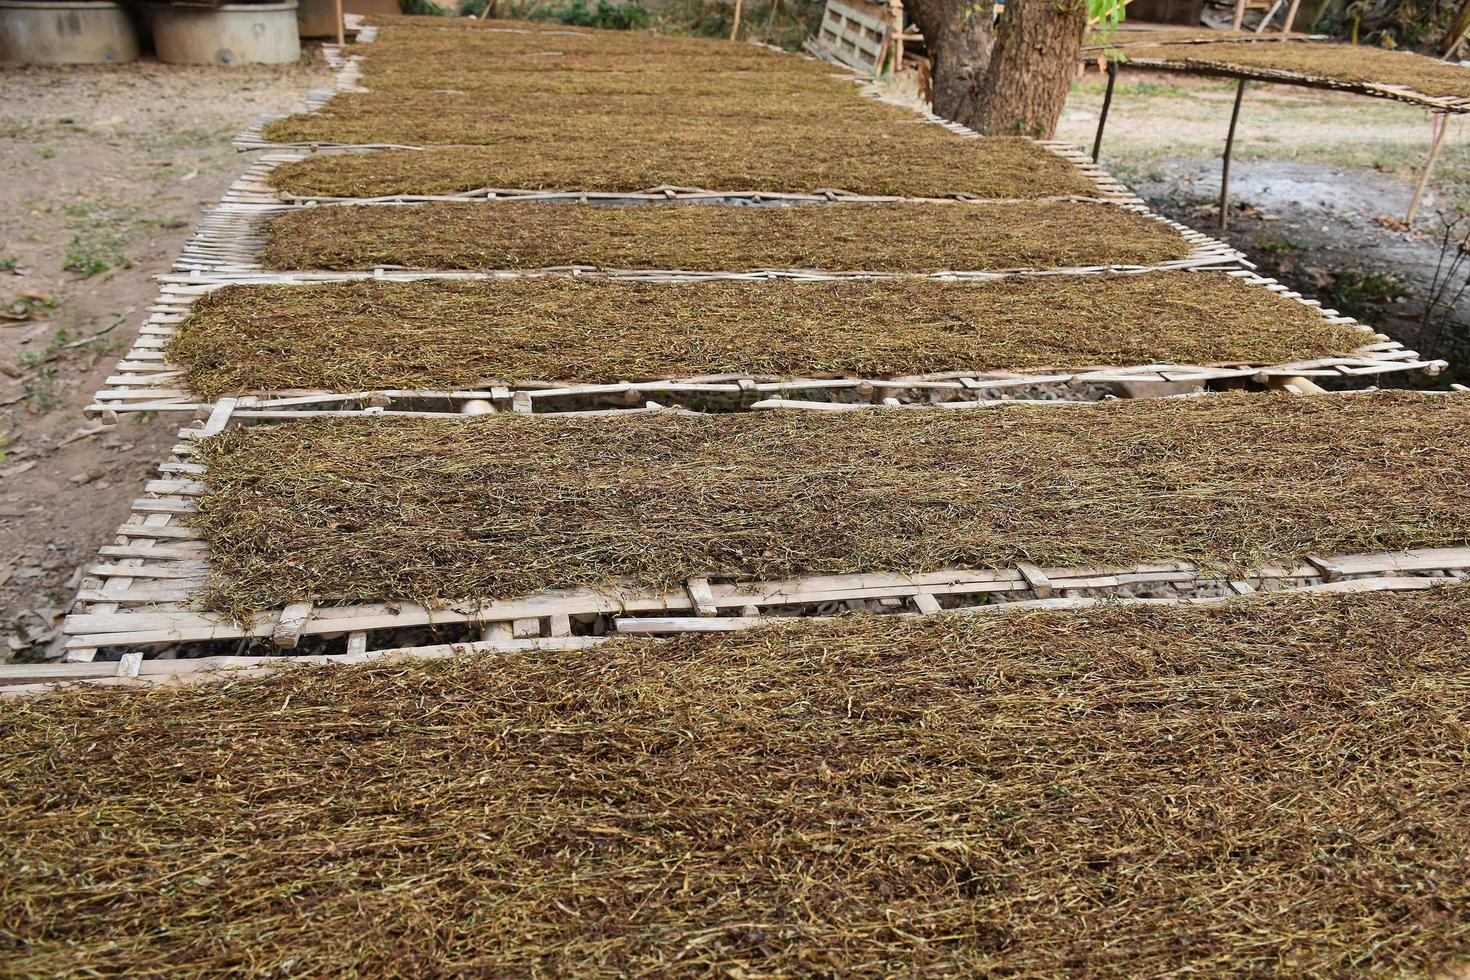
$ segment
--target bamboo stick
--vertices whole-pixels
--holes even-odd
[[[1448,129],[1448,115],[1440,111],[1433,116],[1433,135],[1429,155],[1417,186],[1405,219],[1405,226],[1411,229],[1429,182],[1442,145]]]

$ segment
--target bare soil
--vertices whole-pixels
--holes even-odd
[[[122,352],[130,346],[157,290],[151,276],[166,270],[195,226],[201,208],[213,204],[247,162],[228,146],[230,137],[260,115],[297,108],[308,88],[326,85],[327,70],[314,51],[298,65],[222,69],[169,66],[147,61],[112,68],[0,68],[0,173],[0,313],[0,462],[0,659],[37,659],[59,647],[55,630],[86,564],[126,517],[129,503],[171,443],[181,419],[134,416],[109,429],[86,421],[81,413]]]

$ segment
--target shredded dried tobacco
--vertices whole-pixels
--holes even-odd
[[[260,680],[135,693],[95,689],[0,705],[7,860],[0,862],[0,920],[9,971],[22,976],[191,973],[753,976],[802,975],[1212,976],[1325,975],[1456,976],[1470,958],[1470,803],[1464,750],[1470,719],[1470,594],[1447,588],[1430,593],[1253,598],[1214,608],[1109,608],[990,617],[854,618],[663,642],[621,640],[589,651],[512,653],[360,668],[288,670]]]
[[[239,618],[297,601],[480,600],[575,586],[678,586],[690,576],[715,574],[762,579],[869,571],[921,572],[953,567],[992,568],[1029,560],[1043,567],[1128,565],[1187,559],[1232,571],[1319,555],[1470,545],[1469,445],[1470,395],[1381,393],[1304,397],[1244,395],[973,409],[752,412],[704,416],[667,413],[606,418],[497,414],[470,419],[322,418],[226,431],[202,444],[207,489],[192,520],[212,550],[211,606]]]
[[[741,372],[782,377],[835,375],[885,377],[959,370],[981,371],[1148,364],[1283,363],[1352,352],[1373,338],[1357,328],[1332,323],[1308,306],[1220,272],[1038,277],[966,283],[918,279],[797,282],[775,280],[645,283],[548,278],[489,281],[350,282],[303,285],[230,285],[199,300],[168,347],[169,360],[186,366],[189,389],[211,399],[227,393],[301,388],[352,391],[368,388],[454,390],[528,380],[607,382]]]
[[[625,206],[498,201],[440,202],[412,205],[326,205],[289,211],[271,222],[261,260],[267,269],[367,270],[386,266],[429,269],[533,269],[579,266],[616,270],[742,271],[766,268],[821,269],[835,271],[909,272],[1149,265],[1187,257],[1191,247],[1176,229],[1153,217],[1100,202],[960,203],[858,203],[760,206],[656,204]]]

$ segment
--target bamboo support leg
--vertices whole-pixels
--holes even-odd
[[[903,70],[904,44],[903,38],[904,26],[904,12],[901,0],[890,0],[889,8],[892,40],[893,70],[894,75]]]
[[[740,25],[742,10],[742,0],[735,0],[734,6],[733,23],[730,39],[736,41]]]
[[[1107,70],[1108,76],[1104,99],[1101,110],[1091,155],[1093,162],[1097,162],[1113,96],[1117,74],[1117,62],[1109,59]]]
[[[1446,134],[1448,129],[1448,115],[1442,112],[1433,115],[1434,124],[1430,152],[1413,197],[1404,224],[1411,229],[1425,193]]]
[[[338,47],[345,45],[345,34],[343,5],[342,0],[335,0],[334,4],[337,38]]]
[[[1301,0],[1291,0],[1282,29],[1283,38],[1291,33],[1292,28],[1299,9]]]
[[[1283,0],[1274,0],[1273,4],[1268,10],[1265,16],[1255,29],[1256,34],[1264,33],[1272,20],[1281,6]]]
[[[1246,10],[1246,0],[1236,0],[1233,20],[1231,31],[1237,31],[1241,30]]]
[[[1228,225],[1228,200],[1230,165],[1236,129],[1246,83],[1243,78],[1238,81],[1223,157],[1221,187],[1219,209],[1219,228],[1224,231]]]

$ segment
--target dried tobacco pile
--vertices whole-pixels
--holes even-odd
[[[466,389],[496,382],[540,380],[607,382],[734,372],[777,376],[850,375],[884,377],[957,370],[983,371],[1162,363],[1281,363],[1350,352],[1365,343],[1365,332],[1329,321],[1302,304],[1220,272],[1038,277],[967,283],[916,279],[824,282],[718,281],[699,283],[638,283],[557,278],[467,282],[359,282],[304,285],[230,285],[199,300],[168,348],[169,360],[187,366],[187,386],[207,399],[234,392],[300,388],[352,391],[368,388]]]
[[[1112,608],[990,617],[846,619],[663,642],[614,641],[593,651],[520,653],[365,668],[292,670],[261,680],[144,693],[92,690],[0,705],[8,860],[0,864],[0,928],[8,937],[8,969],[20,975],[181,971],[266,974],[697,975],[931,975],[1086,976],[1443,975],[1470,957],[1470,798],[1464,777],[1464,733],[1470,726],[1470,595],[1462,588],[1429,593],[1257,598],[1215,608]]]
[[[688,152],[735,135],[745,126],[757,126],[777,136],[819,138],[869,126],[910,129],[921,145],[953,145],[967,140],[938,127],[926,126],[905,109],[860,97],[852,86],[834,91],[814,89],[795,79],[781,91],[763,95],[766,102],[780,105],[779,112],[751,105],[748,98],[735,99],[727,92],[663,95],[635,94],[540,93],[533,98],[461,89],[339,94],[324,108],[269,127],[265,135],[277,141],[302,142],[423,145],[494,144],[508,138],[547,143],[559,138],[595,138],[628,127],[650,138],[660,135]],[[513,100],[488,111],[484,102],[504,98]]]
[[[528,102],[544,99],[558,100],[565,107],[585,112],[588,105],[578,106],[567,100],[572,96],[605,98],[654,97],[665,100],[729,98],[733,92],[752,100],[842,96],[849,105],[885,105],[874,100],[854,98],[861,92],[859,81],[846,72],[791,70],[787,63],[753,66],[699,61],[685,71],[653,71],[642,61],[626,70],[593,71],[542,67],[535,71],[504,67],[498,61],[456,67],[452,80],[425,74],[422,59],[416,58],[393,66],[373,59],[362,77],[374,91],[404,95],[432,93],[469,94],[503,100],[506,104],[496,104],[491,112],[520,111]],[[722,106],[722,110],[740,108],[748,114],[753,106]],[[913,113],[903,110],[903,118],[913,120]]]
[[[635,270],[741,271],[764,268],[799,268],[841,271],[909,272],[1152,264],[1187,257],[1191,247],[1175,229],[1154,218],[1100,202],[986,204],[953,202],[741,206],[655,205],[613,207],[597,205],[484,201],[438,202],[408,206],[319,206],[291,211],[272,221],[262,259],[265,268],[363,270],[386,266],[432,269],[531,269],[572,266]]]
[[[630,58],[675,54],[698,58],[701,64],[718,57],[757,59],[787,68],[829,74],[843,69],[809,58],[793,55],[764,46],[730,42],[721,38],[596,28],[547,22],[502,20],[485,22],[409,16],[372,18],[372,25],[382,28],[373,42],[354,46],[350,53],[371,56],[375,65],[385,62],[409,63],[427,53],[445,56],[420,66],[422,71],[450,80],[462,73],[497,69],[496,58],[516,54],[550,55],[573,52],[606,52]]]
[[[826,83],[853,77],[850,72],[827,63],[758,46],[719,39],[527,23],[497,25],[489,29],[458,30],[418,18],[386,26],[372,43],[353,46],[349,53],[360,58],[361,81],[370,89],[402,88],[473,88],[483,86],[487,79],[517,75],[524,77],[569,71],[593,72],[604,76],[674,72],[687,77],[733,72],[755,75],[803,78]]]
[[[1206,28],[1192,29],[1188,28],[1160,29],[1151,25],[1141,28],[1134,28],[1125,23],[1112,31],[1100,31],[1086,35],[1083,50],[1123,48],[1143,44],[1156,45],[1160,44],[1250,42],[1280,42],[1283,35],[1275,34],[1265,37],[1252,31],[1215,30]],[[1308,36],[1295,33],[1291,36],[1304,39]]]
[[[1437,97],[1470,98],[1470,70],[1410,52],[1390,51],[1375,47],[1289,41],[1270,43],[1171,44],[1131,46],[1126,49],[1127,57],[1134,60],[1157,59],[1194,67],[1221,67],[1240,70],[1265,69],[1291,72],[1353,84],[1377,83],[1404,86],[1424,94]]]
[[[395,26],[358,52],[365,58],[362,80],[370,91],[338,94],[324,109],[272,122],[263,130],[266,139],[287,142],[422,146],[475,145],[474,151],[400,157],[315,158],[283,168],[274,176],[283,191],[304,195],[349,196],[466,191],[477,187],[641,190],[665,184],[718,190],[811,192],[835,188],[862,194],[1015,198],[1096,195],[1099,189],[1070,162],[1029,141],[967,139],[917,119],[910,111],[861,96],[856,85],[827,66],[743,45],[612,32],[480,31]]]
[[[324,418],[228,431],[202,444],[208,487],[192,520],[213,550],[210,606],[238,617],[301,600],[468,600],[511,597],[553,588],[628,583],[671,587],[690,576],[710,573],[757,578],[877,571],[922,572],[951,567],[1122,565],[1184,559],[1237,569],[1306,556],[1470,544],[1470,501],[1463,482],[1470,465],[1470,396],[1381,393],[1304,398],[1251,396],[956,410],[641,415],[611,419],[501,414],[468,420]]]
[[[1099,195],[1099,188],[1068,161],[1033,142],[1017,138],[966,139],[931,126],[908,122],[876,124],[861,131],[820,132],[803,123],[756,121],[720,128],[695,121],[579,116],[523,124],[480,118],[475,124],[488,145],[350,154],[318,154],[275,168],[268,179],[283,193],[306,197],[348,197],[456,193],[482,188],[638,191],[665,185],[742,192],[813,193],[830,189],[868,195],[938,197],[962,194],[992,199]],[[354,142],[423,145],[445,136],[443,128],[459,126],[453,119],[421,113],[406,117],[394,140],[384,140],[385,129],[373,121],[352,132]],[[464,132],[450,134],[463,143]]]

